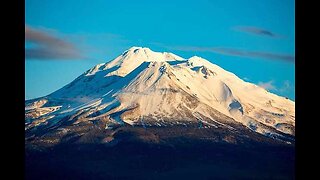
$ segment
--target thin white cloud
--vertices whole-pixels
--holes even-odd
[[[243,80],[248,81],[249,81],[251,80],[247,77],[243,77]]]
[[[290,81],[286,80],[285,82],[284,80],[282,87],[278,90],[281,92],[285,92],[289,91],[292,87]]]
[[[277,89],[274,84],[274,82],[272,79],[271,81],[265,82],[258,82],[258,86],[259,86],[267,90],[277,90]]]

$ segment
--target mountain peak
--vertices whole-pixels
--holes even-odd
[[[141,49],[144,47],[136,46],[132,46],[132,47],[127,50]]]
[[[197,56],[193,56],[187,60],[190,62],[199,62],[208,61],[203,58],[198,56]]]
[[[166,61],[179,60],[183,60],[184,58],[178,56],[172,53],[166,52],[158,52],[154,51],[147,47],[144,47],[134,46],[130,48],[123,53],[122,56],[129,56],[134,54],[139,56],[143,56],[144,57],[146,62],[159,61],[161,62]]]
[[[139,53],[137,52],[151,51],[149,48],[145,47],[142,47],[134,46],[125,51],[126,52]]]
[[[133,50],[142,49],[146,49],[150,50],[150,48],[146,47],[137,46],[133,46],[128,49],[129,50]]]
[[[142,47],[134,46],[125,51],[119,56],[105,65],[106,69],[110,69],[113,68],[117,70],[112,72],[106,76],[115,75],[123,77],[145,62],[157,62],[176,61],[183,60],[185,59],[172,53],[164,52],[156,52],[146,47]]]
[[[158,122],[159,118],[170,123],[174,121],[202,121],[214,123],[221,116],[219,113],[234,119],[234,123],[240,123],[252,130],[265,135],[284,133],[294,135],[294,102],[267,92],[252,84],[244,82],[234,74],[225,70],[205,59],[197,56],[185,59],[172,53],[164,52],[155,52],[145,47],[139,47],[133,46],[110,62],[103,64],[99,64],[89,70],[84,74],[63,88],[48,96],[48,100],[38,101],[27,107],[28,111],[27,115],[33,118],[58,118],[66,113],[78,113],[87,112],[80,116],[92,120],[100,119],[106,123],[102,116],[120,123],[139,124],[143,115],[145,121],[151,123]],[[30,124],[31,128],[36,123],[44,121],[43,119],[37,119],[34,124]],[[219,123],[227,123],[223,117]],[[202,117],[198,117],[197,113],[201,113]],[[38,110],[32,112],[32,108]]]
[[[195,55],[195,56],[190,57],[189,59],[204,59],[200,57]]]

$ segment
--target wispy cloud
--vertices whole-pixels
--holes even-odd
[[[35,46],[34,47],[30,47],[25,49],[25,55],[26,59],[37,59],[41,60],[56,59],[85,59],[85,57],[81,52],[75,45],[68,41],[57,36],[53,33],[49,31],[46,31],[42,29],[37,29],[26,25],[25,30],[25,40],[27,43],[31,43]]]
[[[233,28],[234,30],[247,33],[250,34],[261,36],[264,36],[274,38],[281,37],[283,37],[269,30],[257,27],[251,26],[237,26]]]
[[[247,77],[243,77],[242,79],[246,81],[250,81],[251,80]]]
[[[281,54],[269,52],[254,51],[250,51],[239,49],[232,48],[216,47],[208,47],[190,46],[162,46],[168,49],[183,51],[189,51],[206,52],[210,52],[215,53],[232,56],[236,56],[252,58],[259,58],[276,60],[280,60],[284,61],[293,62],[295,61],[295,57],[293,55],[285,54]],[[161,43],[157,43],[158,46]]]
[[[279,90],[279,92],[285,92],[289,91],[292,87],[290,81],[286,80],[287,81],[284,81],[282,86]]]
[[[267,90],[271,90],[281,93],[285,93],[291,90],[292,88],[292,86],[289,80],[285,80],[282,84],[277,87],[273,84],[275,84],[275,81],[273,80],[272,80],[265,82],[261,82],[261,81],[257,83],[257,85]]]
[[[277,89],[274,84],[274,82],[272,79],[271,81],[265,82],[258,82],[258,86],[259,86],[267,90],[277,90]]]
[[[234,56],[246,57],[251,58],[260,58],[276,60],[281,60],[286,61],[293,62],[295,61],[295,57],[293,55],[285,54],[281,54],[269,52],[255,51],[249,51],[237,49],[229,48],[211,48],[211,51],[217,53]]]

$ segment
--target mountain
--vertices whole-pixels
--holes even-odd
[[[201,129],[209,129],[213,132],[225,132],[224,141],[233,142],[228,135],[232,135],[237,141],[242,138],[277,142],[290,144],[295,142],[295,103],[287,98],[273,94],[254,84],[244,81],[232,73],[227,71],[205,59],[196,56],[186,59],[171,53],[163,52],[154,52],[148,48],[132,47],[110,62],[99,64],[85,72],[69,84],[54,92],[44,97],[25,101],[25,127],[27,144],[50,146],[71,140],[79,142],[109,143],[114,141],[117,127],[134,127],[147,129],[151,128],[194,127]],[[150,136],[148,140],[157,142],[157,138]],[[139,138],[146,138],[142,134]]]

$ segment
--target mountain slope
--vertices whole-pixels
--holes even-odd
[[[294,141],[295,127],[295,105],[293,101],[273,94],[256,85],[243,81],[235,75],[200,57],[193,57],[185,59],[171,53],[162,53],[154,52],[147,48],[133,47],[110,62],[97,65],[81,75],[69,84],[50,95],[32,100],[26,101],[26,128],[27,136],[33,136],[38,133],[43,134],[53,131],[65,134],[71,126],[93,124],[103,128],[108,129],[114,126],[128,124],[134,126],[167,126],[182,125],[187,127],[195,124],[202,128],[225,128],[229,130],[239,130],[240,126],[246,127],[248,131],[253,131],[268,137],[284,140],[290,139]]]

